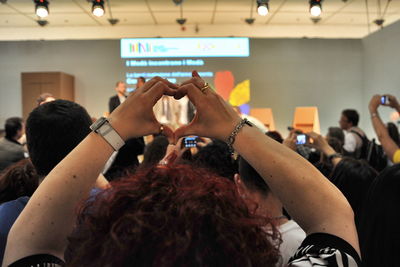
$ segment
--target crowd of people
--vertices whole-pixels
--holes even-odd
[[[400,111],[398,100],[392,95],[374,96],[369,103],[370,118],[378,140],[369,139],[363,130],[358,127],[359,115],[356,110],[349,109],[342,111],[338,127],[330,127],[325,137],[313,132],[304,133],[294,128],[286,139],[279,133],[260,129],[227,103],[194,71],[192,78],[180,84],[173,84],[158,76],[146,82],[143,78],[137,89],[126,97],[122,83],[116,83],[117,96],[110,99],[110,115],[94,121],[81,105],[67,100],[56,100],[50,95],[41,95],[36,106],[25,122],[20,118],[9,118],[5,124],[5,135],[0,142],[0,259],[2,266],[301,266],[397,266],[396,250],[400,248],[399,241],[397,203],[400,203],[400,152],[399,132],[396,125],[383,123],[378,111],[382,106]],[[163,123],[156,114],[158,104],[186,98],[195,109],[188,123],[173,125]],[[298,142],[301,135],[306,135],[306,143]]]

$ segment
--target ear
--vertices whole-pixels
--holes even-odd
[[[247,196],[246,191],[245,185],[243,183],[241,179],[239,174],[235,174],[234,177],[234,181],[238,192],[240,196],[244,199],[246,199]]]

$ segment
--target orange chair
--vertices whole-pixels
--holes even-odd
[[[298,129],[306,133],[306,132],[310,132],[312,131],[317,133],[320,134],[320,124],[319,119],[318,108],[316,107],[297,107],[295,110],[293,124],[293,128]]]

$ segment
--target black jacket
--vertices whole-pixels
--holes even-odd
[[[118,95],[116,95],[111,97],[110,96],[109,103],[109,111],[110,113],[115,109],[121,104],[119,99]]]

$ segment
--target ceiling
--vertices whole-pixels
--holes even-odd
[[[270,12],[266,17],[259,16],[256,11],[256,0],[184,0],[182,7],[183,17],[187,19],[184,29],[175,22],[180,16],[181,7],[174,4],[172,0],[109,0],[111,12],[106,2],[106,14],[99,19],[91,14],[91,4],[86,0],[49,0],[50,15],[46,18],[49,24],[43,27],[37,24],[38,18],[35,14],[33,0],[9,0],[4,4],[0,4],[0,40],[43,40],[78,39],[104,39],[130,37],[159,37],[208,36],[240,36],[274,38],[362,38],[375,31],[381,29],[372,22],[380,17],[387,5],[384,27],[400,19],[400,0],[335,0],[324,0],[321,20],[317,23],[312,22],[310,18],[308,0],[269,0]],[[119,23],[112,27],[108,21],[112,13],[113,18],[119,19]],[[251,17],[255,18],[253,25],[248,25],[244,20]],[[369,19],[366,10],[366,3],[368,4]]]

